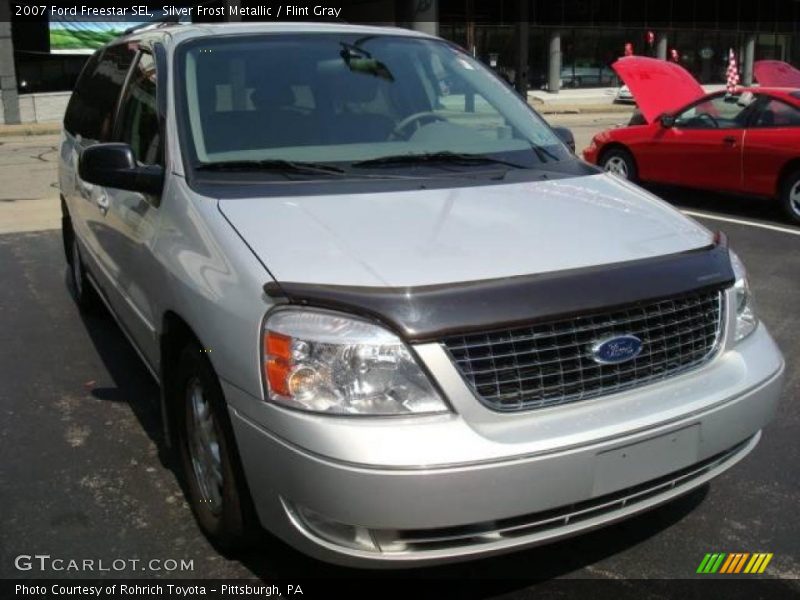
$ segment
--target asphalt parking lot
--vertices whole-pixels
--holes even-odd
[[[0,499],[0,577],[63,577],[59,572],[21,572],[13,564],[18,554],[46,554],[67,559],[181,559],[194,561],[191,571],[143,571],[139,568],[78,574],[85,577],[205,577],[209,578],[351,576],[374,575],[316,563],[266,535],[259,551],[233,560],[220,556],[201,535],[182,497],[162,442],[156,407],[158,388],[108,313],[82,317],[69,296],[59,230],[39,228],[52,225],[52,211],[41,216],[42,227],[15,224],[20,215],[57,204],[55,181],[56,135],[0,139],[0,375]],[[800,469],[800,407],[797,402],[800,380],[795,367],[800,357],[800,229],[784,223],[778,209],[765,201],[659,188],[655,192],[693,215],[708,227],[723,230],[748,267],[761,316],[782,348],[787,362],[786,385],[779,411],[755,452],[711,484],[679,500],[626,522],[549,546],[475,562],[402,573],[378,573],[381,578],[433,577],[461,580],[485,576],[496,581],[487,594],[531,598],[553,578],[599,578],[617,581],[632,578],[691,578],[706,552],[772,552],[775,556],[763,577],[788,595],[800,594]],[[551,120],[574,128],[580,149],[598,129],[622,120],[621,115],[595,116],[568,115]]]

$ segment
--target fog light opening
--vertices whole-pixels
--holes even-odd
[[[362,526],[345,524],[328,518],[308,508],[295,505],[293,510],[304,526],[312,533],[325,540],[340,546],[373,552],[380,552],[381,550],[368,528]]]

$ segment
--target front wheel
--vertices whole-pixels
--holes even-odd
[[[178,367],[178,380],[172,400],[176,405],[177,431],[181,472],[188,502],[201,528],[210,541],[222,551],[228,553],[246,549],[250,544],[258,528],[253,513],[222,391],[209,360],[197,344],[189,344],[181,354]]]
[[[780,193],[780,203],[785,214],[792,223],[800,225],[800,169],[789,175],[784,181]]]
[[[69,282],[73,298],[81,311],[87,313],[91,312],[97,308],[99,299],[96,292],[88,278],[82,258],[80,247],[76,236],[70,228],[65,231],[65,245],[68,252]]]
[[[599,166],[605,171],[626,180],[632,181],[636,181],[638,177],[637,167],[632,155],[626,150],[619,148],[614,148],[604,153]]]

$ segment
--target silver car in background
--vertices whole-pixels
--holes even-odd
[[[259,525],[310,556],[350,566],[408,566],[484,556],[551,541],[622,519],[686,493],[731,467],[754,448],[779,399],[784,365],[780,352],[755,314],[744,268],[722,235],[710,232],[642,189],[588,166],[568,151],[566,131],[554,131],[498,77],[453,44],[412,31],[364,26],[273,24],[163,26],[131,33],[98,51],[86,64],[67,110],[59,158],[64,241],[74,297],[85,311],[102,299],[160,384],[162,416],[188,500],[203,532],[224,552],[257,542]]]

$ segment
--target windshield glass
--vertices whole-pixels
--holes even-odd
[[[182,45],[178,58],[184,125],[183,135],[192,164],[198,166],[231,161],[292,161],[306,163],[345,163],[354,168],[375,168],[374,159],[411,155],[425,155],[425,165],[447,160],[465,168],[505,161],[526,167],[559,161],[571,156],[549,127],[509,88],[472,57],[444,42],[411,37],[340,34],[282,34],[202,39]],[[384,168],[408,168],[409,160],[382,162]],[[460,160],[465,155],[488,157],[496,162]]]

